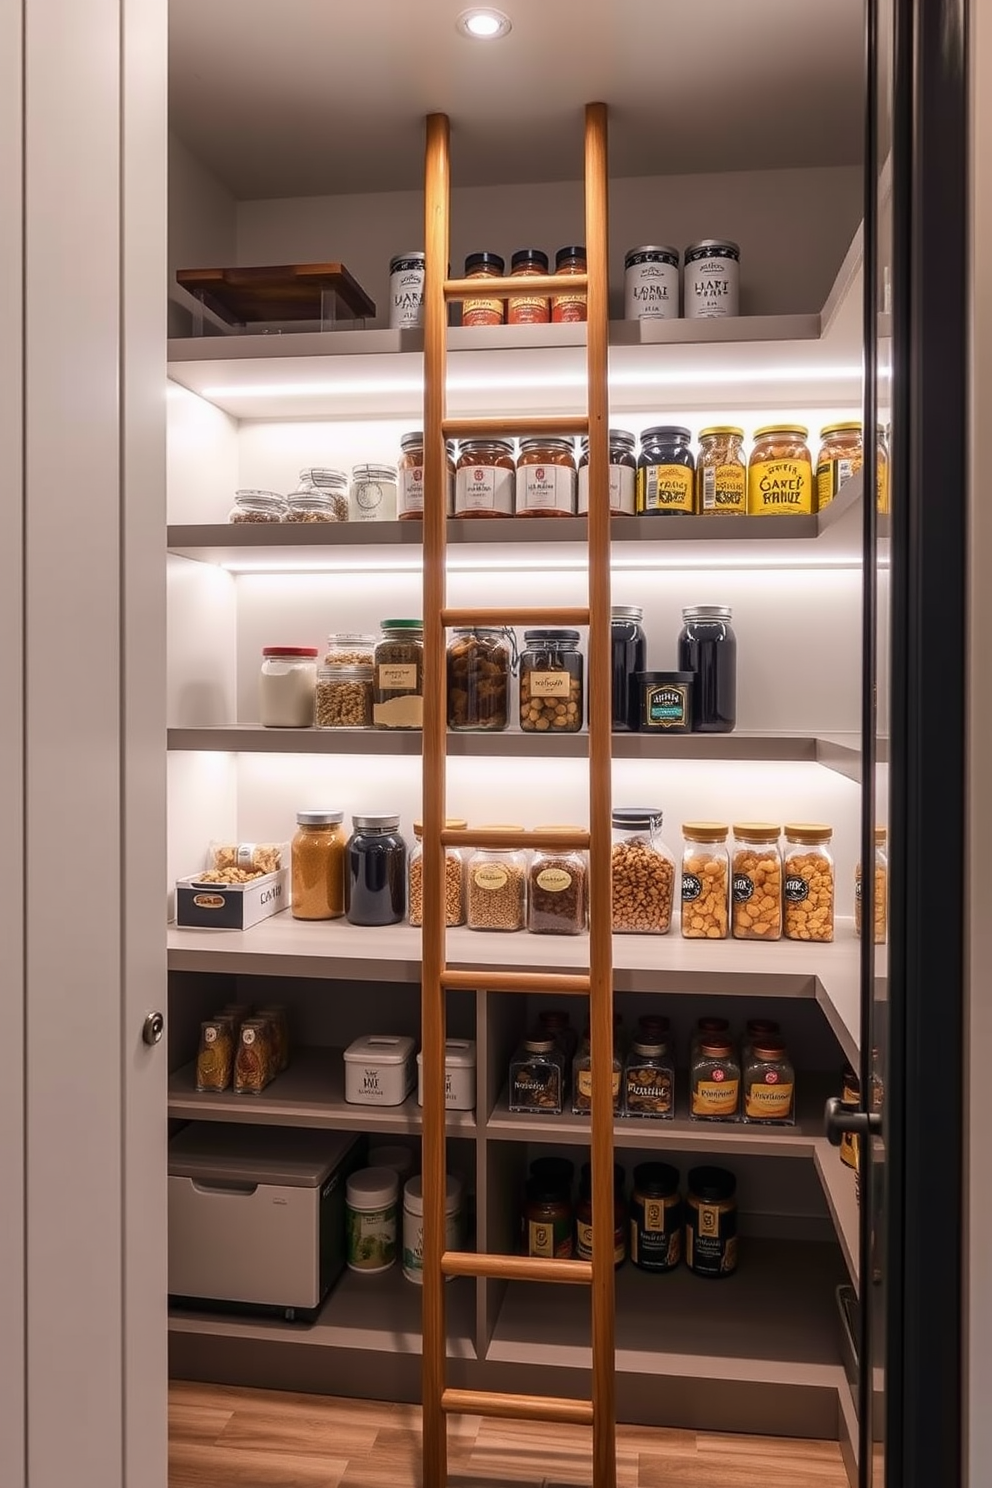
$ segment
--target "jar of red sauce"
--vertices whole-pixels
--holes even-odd
[[[507,324],[544,324],[550,321],[550,305],[547,296],[521,293],[516,295],[511,295],[508,301]],[[523,249],[513,253],[511,260],[511,278],[549,274],[548,254],[536,249]]]
[[[558,293],[552,297],[552,322],[557,323],[582,322],[587,321],[587,295],[585,289]],[[586,249],[580,246],[565,246],[556,252],[556,275],[585,275],[587,271]]]
[[[462,310],[462,326],[497,326],[505,323],[506,303],[503,298],[489,297],[472,298],[464,300]],[[484,252],[470,254],[465,260],[465,277],[472,280],[501,279],[505,270],[505,261],[500,255]]]
[[[576,469],[573,440],[566,438],[535,436],[521,440],[517,467],[516,490],[516,515],[527,517],[554,517],[575,515],[576,509]]]

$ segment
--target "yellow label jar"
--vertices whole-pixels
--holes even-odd
[[[744,430],[733,426],[713,426],[701,430],[699,451],[696,468],[696,509],[699,514],[747,514],[747,469],[743,456]]]
[[[861,422],[851,421],[825,426],[821,431],[821,447],[819,451],[816,470],[817,498],[818,510],[822,511],[832,502],[846,482],[863,467],[863,443]]]
[[[636,481],[636,512],[640,515],[692,514],[694,510],[695,464],[690,447],[690,429],[676,426],[654,426],[642,434]]]
[[[780,425],[758,428],[748,468],[748,515],[809,515],[814,512],[812,462],[807,443],[808,429],[799,425]]]

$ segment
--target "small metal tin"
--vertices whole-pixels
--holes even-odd
[[[637,731],[682,734],[691,732],[694,673],[679,671],[649,671],[635,674],[633,681],[637,703]]]

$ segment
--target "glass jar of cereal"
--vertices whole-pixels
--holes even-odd
[[[782,861],[779,847],[780,827],[765,823],[738,823],[733,826],[734,848],[732,867],[732,935],[737,939],[779,940],[782,933]]]
[[[784,827],[786,842],[784,858],[784,929],[786,938],[795,940],[829,942],[834,939],[834,909],[835,879],[833,859],[828,850],[832,837],[832,828],[819,824],[789,824]]]
[[[724,939],[728,936],[729,856],[727,847],[728,827],[717,823],[688,823],[683,825],[684,847],[683,851],[681,896],[682,904],[681,932],[684,938]]]

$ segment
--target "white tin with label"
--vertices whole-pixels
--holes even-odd
[[[678,318],[680,313],[679,252],[674,248],[650,245],[630,250],[625,257],[625,319],[637,321],[664,320]]]
[[[345,1076],[345,1100],[350,1103],[378,1106],[400,1106],[413,1089],[415,1078],[415,1040],[411,1037],[372,1034],[356,1039],[344,1052]]]
[[[683,285],[684,317],[689,318],[723,318],[739,315],[739,290],[740,250],[737,244],[729,240],[703,240],[686,248],[684,260]]]

